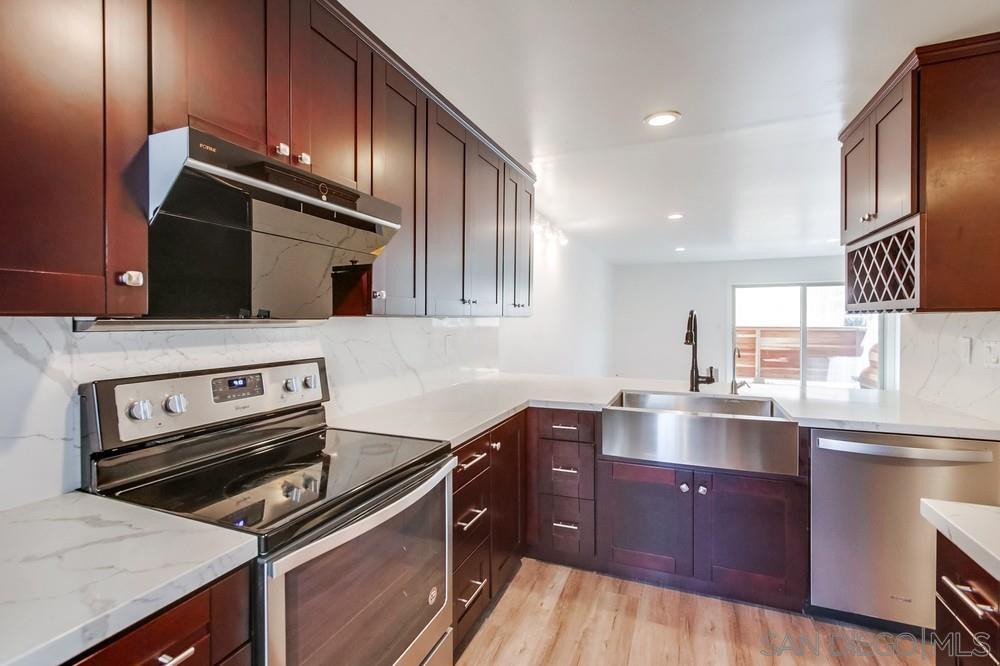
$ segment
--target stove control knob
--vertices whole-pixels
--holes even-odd
[[[299,382],[298,378],[293,377],[285,379],[284,384],[284,390],[287,392],[297,392],[299,389]]]
[[[150,400],[137,400],[130,403],[127,409],[127,416],[133,420],[140,421],[150,420],[152,417],[152,406]]]
[[[302,488],[290,482],[286,481],[282,484],[282,495],[294,502],[299,502],[302,498],[303,492]]]
[[[187,411],[188,401],[184,394],[172,394],[167,397],[164,403],[164,408],[167,413],[174,415],[179,415],[184,413]]]
[[[303,384],[304,388],[309,389],[313,389],[317,387],[317,378],[315,374],[310,374],[303,377]]]

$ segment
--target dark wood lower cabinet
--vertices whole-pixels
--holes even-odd
[[[936,615],[935,640],[936,662],[939,666],[972,665],[996,666],[1000,650],[1000,616],[997,611],[1000,606],[1000,582],[975,562],[944,535],[938,532],[936,552]],[[971,608],[979,603],[991,608],[992,612],[977,613]]]
[[[250,635],[250,572],[248,567],[243,567],[164,611],[114,637],[85,656],[73,662],[77,666],[119,666],[123,664],[156,664],[168,658],[180,659],[180,655],[190,652],[190,656],[184,658],[185,665],[200,666],[213,666],[217,664],[228,666],[245,666],[251,664]]]

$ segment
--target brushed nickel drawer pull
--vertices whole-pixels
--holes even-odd
[[[472,467],[482,460],[487,457],[488,453],[484,452],[473,456],[465,462],[458,465],[458,467],[462,472]]]
[[[464,522],[457,522],[456,525],[462,528],[462,532],[466,532],[474,526],[487,512],[487,507],[479,509],[473,509],[472,513],[476,514],[472,519]]]
[[[575,474],[573,475],[580,474],[576,468],[570,468],[558,466],[553,466],[552,469],[553,472],[558,472],[562,473]]]
[[[471,604],[475,601],[488,581],[488,578],[484,577],[482,581],[478,581],[472,580],[471,582],[476,585],[476,587],[472,594],[467,599],[459,598],[456,600],[462,603],[464,609],[468,609]]]
[[[576,426],[553,424],[551,429],[564,430],[573,431],[577,431],[578,427]]]
[[[976,615],[977,619],[981,619],[988,613],[992,614],[996,612],[995,608],[987,604],[981,604],[976,602],[970,595],[974,593],[974,589],[967,585],[955,584],[948,576],[942,575],[941,578],[942,582]]]
[[[557,521],[553,521],[552,525],[555,527],[577,531],[579,530],[579,525],[576,524]]]
[[[195,647],[193,645],[174,657],[166,654],[163,654],[158,657],[157,662],[166,666],[175,666],[187,660],[195,654]]]

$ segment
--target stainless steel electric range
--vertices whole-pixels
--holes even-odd
[[[82,449],[84,490],[252,534],[258,539],[259,553],[255,568],[254,627],[255,663],[268,665],[319,664],[452,664],[451,543],[451,471],[456,464],[448,443],[326,428],[323,403],[330,399],[324,359],[317,359],[98,381],[80,387],[83,426]]]

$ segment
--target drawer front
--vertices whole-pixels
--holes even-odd
[[[458,460],[458,465],[453,472],[453,488],[457,490],[490,466],[489,446],[490,442],[489,432],[463,445],[456,450],[455,454]]]
[[[554,559],[569,562],[587,561],[593,559],[595,551],[595,518],[593,501],[549,495],[539,495],[540,547]]]
[[[246,644],[223,661],[221,662],[221,666],[252,666],[252,653],[250,644]]]
[[[491,515],[489,515],[490,475],[489,471],[485,471],[454,493],[453,508],[453,568],[458,569],[478,546],[489,537]]]
[[[942,534],[937,534],[937,569],[936,592],[947,607],[972,632],[988,638],[984,642],[994,655],[1000,655],[1000,610],[997,605],[1000,598],[1000,583],[984,570]]]
[[[453,616],[455,625],[456,643],[461,643],[475,624],[489,604],[490,598],[490,577],[489,543],[482,543],[454,574],[453,585],[455,590]]]
[[[950,607],[944,603],[939,595],[935,604],[935,663],[941,666],[996,666],[998,662],[984,645],[978,641],[960,621]]]
[[[592,500],[594,496],[594,448],[592,444],[541,439],[539,443],[538,469],[539,487],[540,492],[559,496]]]
[[[537,435],[542,438],[569,441],[588,442],[592,444],[595,440],[595,412],[552,409],[540,409],[537,420],[538,426]]]

